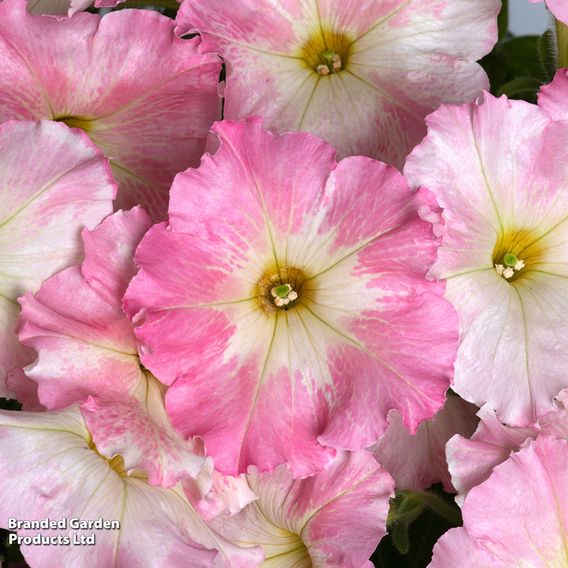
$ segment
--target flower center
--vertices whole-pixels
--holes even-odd
[[[270,272],[265,274],[258,283],[258,297],[262,308],[269,313],[273,313],[279,310],[287,310],[297,305],[300,299],[303,284],[305,277],[303,272],[297,268],[289,267],[284,267],[274,272]]]
[[[312,35],[310,39],[304,44],[300,51],[299,56],[307,66],[321,76],[337,73],[346,68],[349,56],[351,41],[345,34],[337,33],[323,28]]]
[[[496,273],[509,282],[513,282],[539,263],[543,261],[544,255],[544,241],[540,239],[540,235],[533,230],[525,229],[520,229],[516,230],[509,230],[500,235],[493,252],[493,263]]]
[[[88,133],[92,128],[92,124],[93,120],[88,118],[72,116],[62,116],[60,117],[54,117],[53,120],[57,122],[62,122],[71,128],[78,128]]]
[[[120,477],[126,477],[127,474],[123,457],[121,455],[117,455],[112,458],[108,458],[102,454],[101,455],[91,437],[89,440],[89,448],[101,457],[109,464],[110,468],[116,472]]]

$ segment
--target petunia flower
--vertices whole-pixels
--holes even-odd
[[[464,103],[470,101],[489,85],[485,72],[475,62],[489,52],[497,41],[496,18],[501,4],[499,0],[403,0],[373,1],[335,0],[272,2],[261,0],[184,0],[177,15],[178,34],[197,29],[209,48],[222,54],[227,70],[224,116],[229,119],[240,119],[255,115],[262,116],[267,127],[274,131],[306,130],[325,138],[337,149],[339,156],[365,155],[401,166],[407,154],[426,133],[424,117],[443,103]]]
[[[163,388],[149,372],[141,367],[134,333],[129,321],[121,309],[122,299],[128,283],[136,271],[133,258],[135,248],[151,224],[147,214],[140,207],[128,211],[115,213],[93,230],[83,232],[85,257],[81,266],[73,266],[45,281],[35,295],[28,294],[20,300],[22,307],[20,341],[37,352],[37,360],[25,368],[26,376],[38,383],[38,401],[50,410],[62,409],[76,402],[83,402],[82,411],[92,436],[99,450],[110,455],[120,453],[128,470],[145,469],[150,483],[170,487],[185,479],[197,479],[210,466],[199,448],[191,441],[186,441],[173,430],[164,408]],[[19,376],[11,379],[10,386],[19,393]],[[29,407],[30,401],[22,397]]]
[[[568,383],[568,337],[564,334],[568,310],[568,258],[565,245],[568,235],[568,171],[565,166],[568,155],[568,126],[551,120],[536,106],[520,101],[511,101],[486,94],[482,100],[460,107],[443,106],[428,118],[429,134],[408,158],[404,171],[413,186],[426,186],[433,192],[444,210],[442,246],[430,275],[447,280],[446,297],[455,305],[460,318],[461,340],[457,358],[453,388],[463,398],[480,406],[488,402],[502,421],[514,426],[530,426],[541,416],[553,409],[553,399]]]
[[[523,428],[508,426],[499,421],[494,411],[486,405],[477,413],[481,420],[476,431],[469,439],[461,435],[456,435],[447,443],[446,450],[452,481],[459,494],[456,498],[458,503],[462,503],[469,490],[485,481],[497,465],[505,461],[511,453],[517,451],[525,445],[527,440],[534,439],[541,434],[568,440],[568,390],[564,390],[556,398],[556,408],[539,419],[536,424],[528,428]]]
[[[442,482],[446,493],[456,492],[451,481],[446,458],[446,444],[451,437],[458,434],[468,438],[474,431],[478,421],[475,415],[477,408],[455,396],[449,396],[443,408],[432,418],[423,422],[413,436],[404,426],[399,411],[391,411],[387,430],[378,443],[369,448],[378,461],[394,478],[397,489],[419,491],[425,490],[435,483]]]
[[[200,168],[177,175],[172,189],[168,224],[155,225],[142,240],[135,257],[140,269],[125,295],[125,308],[136,322],[143,364],[168,386],[166,405],[176,428],[186,436],[201,436],[221,473],[237,474],[256,464],[262,472],[288,461],[295,476],[306,476],[329,464],[337,448],[357,449],[375,443],[386,427],[388,410],[399,408],[405,424],[413,433],[421,421],[432,416],[442,405],[452,371],[457,335],[455,313],[443,298],[443,285],[424,278],[435,257],[438,240],[417,212],[435,207],[428,192],[410,193],[402,176],[393,168],[361,156],[337,163],[331,146],[307,133],[290,133],[276,138],[262,129],[259,119],[244,123],[224,122],[213,127],[221,146],[214,156],[205,155]]]
[[[166,214],[169,187],[175,174],[190,166],[198,165],[210,126],[219,117],[220,105],[217,90],[220,63],[216,55],[203,53],[200,39],[183,40],[175,37],[173,20],[156,12],[147,10],[122,10],[102,16],[82,12],[67,20],[27,14],[25,0],[4,0],[0,5],[0,57],[2,61],[0,80],[0,121],[45,118],[59,121],[84,130],[109,159],[120,188],[115,209],[143,204],[153,218],[162,218]]]
[[[0,461],[0,498],[3,504],[0,513],[0,527],[14,529],[9,520],[67,520],[67,527],[62,529],[16,530],[19,537],[35,537],[38,533],[44,537],[59,540],[68,538],[71,543],[35,545],[24,542],[20,549],[30,566],[73,568],[77,566],[118,568],[167,566],[174,568],[246,568],[258,566],[262,557],[261,549],[243,549],[229,542],[203,521],[186,499],[180,485],[167,489],[149,485],[145,470],[128,471],[122,455],[105,453],[95,444],[78,408],[72,407],[63,411],[35,413],[0,411],[0,452],[5,458]],[[120,523],[118,528],[103,530],[74,530],[70,523],[73,518],[85,521],[101,519]],[[95,534],[95,546],[74,545],[74,538],[88,537]]]
[[[80,231],[84,226],[93,227],[112,211],[112,203],[116,189],[107,161],[83,133],[71,130],[66,125],[46,122],[10,122],[0,125],[0,397],[12,397],[13,393],[6,387],[6,374],[15,367],[27,364],[34,353],[17,342],[16,327],[19,309],[16,299],[27,291],[35,291],[44,279],[78,260],[81,254]]]
[[[327,470],[303,480],[295,480],[285,466],[281,466],[271,473],[260,474],[253,469],[247,476],[249,485],[258,498],[235,516],[226,515],[217,517],[211,523],[226,539],[242,546],[261,545],[265,555],[263,568],[361,568],[373,565],[367,560],[386,532],[386,520],[389,508],[389,499],[394,496],[394,481],[367,451],[363,450],[353,453],[341,452]]]
[[[568,441],[542,436],[502,464],[496,467],[490,478],[470,492],[462,508],[464,527],[452,529],[442,536],[434,548],[433,559],[428,568],[547,568],[562,568],[568,564],[567,538],[568,500]]]

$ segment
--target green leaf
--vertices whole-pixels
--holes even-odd
[[[505,95],[511,98],[515,98],[519,97],[532,102],[536,101],[537,93],[542,84],[542,81],[528,77],[524,77],[515,79],[507,83],[500,88],[498,92],[498,96]]]

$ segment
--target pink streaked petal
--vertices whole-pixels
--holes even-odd
[[[435,483],[442,482],[446,493],[455,491],[451,481],[445,454],[446,444],[454,434],[460,434],[465,437],[470,436],[473,432],[477,423],[475,415],[477,408],[455,396],[448,396],[444,408],[433,418],[422,423],[413,437],[404,426],[399,412],[392,411],[389,415],[389,427],[379,442],[370,449],[381,464],[394,478],[397,488],[418,491],[426,489]]]
[[[568,120],[568,103],[567,99],[568,89],[568,69],[559,69],[556,73],[553,81],[540,89],[538,96],[538,106],[542,109],[555,120]]]
[[[95,443],[100,452],[107,456],[122,455],[127,471],[141,470],[147,473],[150,484],[171,487],[186,478],[197,478],[206,464],[206,459],[195,454],[192,445],[181,438],[172,428],[165,411],[162,392],[157,380],[150,375],[146,375],[137,388],[135,395],[117,400],[89,398],[81,407],[82,412]]]
[[[296,0],[273,4],[268,8],[259,0],[245,0],[236,12],[228,0],[184,1],[177,15],[177,33],[199,30],[209,48],[222,54],[227,67],[227,80],[225,114],[226,118],[239,119],[257,115],[264,116],[268,127],[278,132],[293,130],[308,130],[326,139],[336,147],[340,156],[363,154],[401,165],[407,153],[425,134],[424,117],[444,102],[460,103],[470,100],[488,86],[487,76],[475,61],[491,50],[497,38],[496,17],[501,4],[496,0],[445,2],[438,0],[419,2],[396,0],[385,2],[321,2],[317,4]],[[325,76],[318,75],[304,59],[302,48],[323,29],[346,36],[351,45],[345,70]],[[457,38],[457,30],[465,35]]]
[[[196,544],[195,515],[181,494],[175,491],[150,487],[143,480],[120,476],[110,468],[108,462],[93,450],[89,443],[89,435],[77,407],[61,412],[33,413],[1,411],[0,416],[0,444],[3,455],[9,455],[10,459],[0,461],[0,473],[2,477],[1,498],[5,504],[0,512],[0,525],[7,528],[9,516],[20,520],[49,518],[57,521],[63,518],[102,519],[120,521],[120,530],[102,530],[96,532],[96,546],[22,546],[22,551],[30,566],[93,567],[101,566],[125,567],[134,565],[147,566],[149,559],[163,565],[178,567],[187,566],[187,557],[195,559],[195,566],[205,568],[211,566],[216,553]],[[94,531],[67,530],[41,530],[47,536],[65,535],[72,537],[73,533],[88,536]],[[20,535],[36,536],[37,530],[19,530]],[[154,540],[157,530],[160,535],[160,546],[156,548]],[[23,444],[26,448],[25,452],[20,451]]]
[[[203,53],[200,39],[182,40],[174,35],[174,24],[171,19],[151,10],[121,10],[104,16],[82,13],[66,19],[49,18],[27,14],[25,0],[6,0],[0,4],[0,57],[5,63],[0,86],[0,120],[17,119],[66,119],[70,124],[84,128],[109,159],[120,187],[116,208],[128,208],[141,202],[155,219],[163,218],[166,214],[169,187],[176,173],[199,163],[210,126],[219,116],[221,102],[216,92],[221,61],[214,53]]]
[[[341,452],[326,470],[304,480],[295,480],[283,465],[271,473],[260,474],[252,470],[247,477],[251,488],[259,498],[237,515],[217,517],[212,523],[224,535],[235,542],[262,543],[266,558],[265,565],[280,568],[292,566],[331,568],[360,568],[367,560],[384,534],[390,498],[395,490],[393,481],[368,452],[363,450],[355,453]]]
[[[35,296],[29,294],[20,300],[22,307],[20,341],[38,351],[37,361],[26,368],[26,373],[39,384],[39,396],[43,403],[51,409],[62,408],[76,401],[84,400],[90,395],[111,399],[134,392],[143,377],[139,365],[136,343],[131,325],[121,309],[122,297],[129,281],[136,271],[133,258],[134,250],[151,223],[147,215],[140,207],[126,212],[118,212],[104,220],[95,230],[83,230],[85,258],[81,267],[72,267],[61,272],[45,282]]]
[[[442,537],[435,549],[431,568],[442,568],[458,566],[477,568],[481,565],[490,567],[529,566],[536,568],[565,565],[568,560],[568,552],[566,548],[568,519],[568,486],[565,482],[568,469],[568,441],[541,436],[517,454],[513,454],[507,461],[496,467],[489,479],[471,491],[467,497],[462,508],[464,523],[463,528],[454,529]],[[483,564],[476,563],[481,557],[485,557]],[[487,561],[492,555],[493,561]]]
[[[141,374],[135,341],[130,324],[119,308],[109,305],[91,288],[86,284],[78,267],[72,267],[46,281],[35,297],[30,294],[21,299],[23,324],[19,331],[20,341],[38,351],[37,361],[25,369],[27,375],[38,383],[40,401],[51,409],[63,408],[92,394],[101,395],[111,398],[127,391],[136,384]]]

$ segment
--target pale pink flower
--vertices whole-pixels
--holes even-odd
[[[461,341],[457,357],[453,389],[464,398],[480,406],[488,402],[504,422],[516,426],[529,426],[545,413],[553,409],[553,399],[568,383],[568,337],[565,332],[568,315],[568,249],[565,245],[568,235],[568,170],[565,166],[568,159],[568,125],[553,121],[536,106],[522,101],[511,101],[486,94],[482,100],[460,107],[444,106],[428,117],[429,134],[407,159],[405,172],[413,186],[425,186],[433,192],[443,208],[443,240],[431,276],[447,279],[446,296],[455,306],[460,317]]]
[[[308,475],[328,464],[336,448],[357,449],[375,443],[386,427],[388,410],[399,408],[406,426],[414,432],[422,420],[432,417],[442,405],[453,367],[457,335],[455,313],[443,298],[443,285],[424,278],[435,257],[438,240],[416,211],[424,204],[433,206],[429,192],[411,193],[397,170],[367,158],[348,158],[337,164],[332,147],[308,133],[291,133],[276,138],[262,129],[259,119],[244,123],[222,122],[213,128],[221,143],[217,154],[203,157],[201,168],[178,174],[172,188],[169,225],[157,225],[147,233],[136,253],[140,271],[130,284],[124,305],[139,326],[136,332],[143,343],[142,362],[168,386],[167,409],[177,429],[187,436],[201,436],[221,473],[245,473],[249,464],[266,470],[288,461],[294,475]]]
[[[220,105],[217,90],[220,62],[216,55],[203,53],[200,39],[183,40],[175,36],[173,20],[151,10],[122,10],[103,16],[86,13],[77,14],[72,18],[61,19],[27,14],[25,0],[4,0],[0,5],[0,57],[3,63],[0,78],[0,120],[46,118],[65,122],[70,126],[82,128],[109,159],[120,188],[116,208],[126,208],[142,203],[154,218],[164,218],[167,208],[168,190],[176,173],[190,166],[198,165],[210,126],[219,117]]]
[[[443,408],[432,418],[423,422],[413,436],[404,425],[398,411],[389,412],[389,425],[384,435],[370,450],[381,464],[394,478],[397,489],[421,491],[441,481],[446,492],[455,492],[446,460],[446,444],[451,437],[458,434],[468,438],[474,431],[478,421],[475,415],[477,408],[455,396],[449,396]]]
[[[15,367],[27,364],[34,353],[17,342],[16,327],[19,309],[16,299],[27,291],[35,291],[44,279],[78,260],[81,254],[80,231],[84,226],[93,227],[112,211],[112,202],[116,189],[107,161],[83,133],[70,130],[66,125],[47,122],[9,122],[0,126],[0,397],[9,397],[13,394],[6,388],[6,374]]]
[[[540,108],[555,120],[568,120],[568,69],[560,69],[556,72],[553,82],[543,86],[539,92],[538,97],[538,104]]]
[[[401,166],[406,155],[425,133],[424,117],[442,103],[464,103],[470,101],[489,85],[485,72],[475,61],[487,54],[497,41],[496,17],[501,5],[500,0],[363,0],[335,0],[268,2],[260,0],[185,0],[177,15],[178,33],[198,29],[209,47],[222,55],[227,67],[225,118],[239,119],[255,115],[263,116],[267,127],[279,133],[292,130],[307,130],[325,138],[337,149],[339,156],[365,155]]]
[[[329,468],[307,479],[295,480],[284,465],[269,473],[260,474],[252,468],[247,477],[250,488],[259,497],[235,516],[222,515],[210,522],[227,540],[243,546],[261,545],[265,555],[263,567],[278,568],[362,568],[370,565],[368,559],[386,532],[386,520],[389,508],[389,499],[394,496],[394,481],[367,451],[352,452],[340,452]]]
[[[435,547],[430,568],[563,568],[568,565],[568,482],[568,441],[542,436],[495,468],[488,480],[473,489],[466,498],[462,509],[464,527],[452,529],[441,537]]]
[[[453,484],[458,491],[457,502],[461,503],[469,490],[486,480],[496,466],[506,460],[513,451],[517,451],[525,444],[527,440],[536,438],[540,434],[544,434],[554,437],[568,439],[568,390],[561,392],[556,399],[557,408],[545,415],[534,425],[528,428],[523,428],[508,426],[499,421],[494,411],[486,405],[477,413],[481,420],[475,433],[468,439],[461,435],[454,436],[447,444],[446,451]]]
[[[63,411],[35,413],[0,411],[0,453],[7,458],[0,460],[0,501],[0,527],[9,528],[9,517],[19,520],[68,519],[66,529],[17,530],[19,536],[69,537],[95,534],[96,546],[24,544],[21,549],[28,563],[33,567],[90,568],[119,568],[167,566],[173,568],[251,568],[260,564],[263,552],[259,549],[243,549],[227,541],[206,523],[189,503],[180,485],[167,489],[149,485],[145,470],[128,470],[122,455],[104,452],[95,444],[78,408],[72,407]],[[68,523],[72,519],[118,521],[121,528],[114,530],[74,530]],[[151,443],[149,435],[141,443]]]

